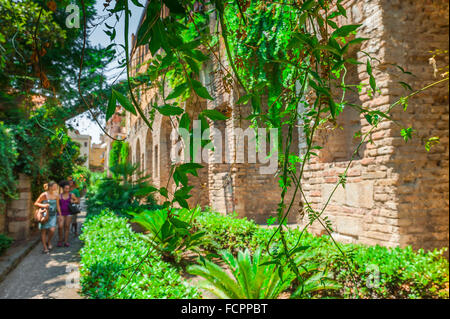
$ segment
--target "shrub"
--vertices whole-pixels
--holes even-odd
[[[148,242],[143,234],[134,233],[128,224],[126,218],[119,217],[108,210],[94,216],[90,216],[83,226],[83,232],[80,237],[84,242],[84,246],[81,250],[81,261],[80,280],[83,294],[92,298],[131,298],[135,299],[148,298],[198,298],[199,294],[195,287],[189,286],[182,278],[178,270],[172,265],[162,260],[160,255]]]
[[[364,298],[449,298],[448,284],[449,280],[449,266],[448,261],[443,255],[447,248],[426,252],[422,249],[415,251],[410,247],[402,248],[390,248],[378,246],[345,245],[345,249],[349,252],[353,260],[354,271],[360,296]],[[335,278],[339,281],[348,283],[340,293],[345,296],[351,296],[353,285],[350,271],[341,258],[330,259],[330,263],[335,273]]]
[[[420,250],[414,251],[411,247],[401,248],[392,248],[354,244],[339,244],[350,260],[353,270],[353,275],[358,287],[359,298],[449,298],[449,262],[444,256],[446,248],[440,250],[428,251]],[[253,251],[259,248],[264,250],[275,229],[258,226],[254,222],[228,215],[206,212],[197,219],[197,227],[206,231],[206,235],[215,239],[216,246],[206,248],[215,250],[226,249],[234,250],[241,247],[247,247]],[[328,236],[317,236],[304,232],[299,243],[298,242],[301,233],[300,229],[291,229],[285,232],[288,245],[292,248],[297,243],[301,246],[310,246],[305,254],[313,253],[308,259],[325,265],[336,280],[343,286],[340,290],[320,292],[320,296],[344,297],[348,298],[355,297],[354,281],[350,273],[352,273],[342,255]],[[269,249],[275,252],[281,248],[279,235],[275,235]]]
[[[238,214],[229,215],[225,215],[207,210],[196,217],[194,224],[197,228],[206,232],[206,237],[208,241],[204,248],[213,251],[217,251],[225,249],[230,249],[233,253],[240,249],[245,249],[250,241],[254,233],[257,229],[257,225],[252,221],[250,221],[245,218],[236,218]]]
[[[0,255],[2,255],[11,245],[13,241],[14,240],[10,238],[3,234],[0,234]]]
[[[113,177],[108,177],[105,175],[98,179],[93,180],[88,188],[87,199],[88,213],[93,214],[98,213],[105,209],[109,209],[122,216],[130,217],[129,212],[138,212],[147,209],[153,210],[159,208],[152,194],[157,189],[148,184],[148,176],[140,176],[136,179],[133,179],[133,175],[140,175],[137,171],[137,166],[127,163],[119,164],[109,169],[113,172]]]
[[[18,154],[16,148],[16,143],[12,135],[4,124],[0,121],[0,168],[0,205],[5,204],[6,200],[16,197],[16,180],[14,174],[14,168],[17,158]]]
[[[204,289],[210,291],[218,297],[224,299],[275,299],[288,287],[293,278],[289,275],[281,279],[276,264],[263,264],[270,260],[261,254],[261,250],[258,249],[252,256],[249,250],[239,251],[236,258],[228,251],[222,251],[220,254],[223,261],[227,264],[231,271],[231,277],[227,271],[211,261],[205,260],[203,264],[188,266],[188,272],[194,275],[202,276],[206,280],[199,285]]]
[[[195,209],[191,210],[185,208],[172,210],[170,214],[167,209],[164,209],[152,211],[146,210],[140,213],[130,213],[133,217],[132,222],[136,222],[149,231],[148,239],[153,243],[155,248],[162,253],[165,258],[173,258],[179,262],[182,253],[188,250],[199,252],[198,249],[200,244],[204,244],[204,238],[205,231],[195,231],[191,224],[191,220],[200,212],[200,206]]]

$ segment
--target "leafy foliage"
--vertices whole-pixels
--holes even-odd
[[[194,226],[206,232],[206,236],[209,240],[205,244],[205,248],[211,251],[217,251],[225,249],[235,253],[239,250],[244,250],[248,245],[258,227],[253,221],[250,221],[245,218],[236,218],[238,215],[225,215],[209,210],[204,210],[194,221]]]
[[[113,177],[109,177],[105,174],[100,178],[92,182],[87,191],[88,214],[95,214],[100,212],[105,209],[109,209],[120,215],[131,217],[130,212],[139,212],[148,209],[156,209],[158,207],[152,194],[157,190],[148,183],[148,176],[140,176],[134,180],[133,177],[138,173],[137,166],[127,163],[123,163],[110,167]]]
[[[129,145],[128,142],[120,141],[113,141],[112,145],[111,143],[111,148],[109,156],[109,167],[113,167],[118,164],[123,164],[127,162],[128,162],[129,149]]]
[[[75,165],[80,164],[85,160],[80,157],[79,145],[72,140],[68,135],[65,125],[64,117],[66,110],[57,105],[48,102],[30,113],[28,117],[20,118],[17,123],[4,124],[8,131],[11,148],[4,153],[10,158],[11,154],[15,154],[15,159],[11,159],[9,163],[4,165],[6,168],[14,165],[13,169],[14,173],[22,173],[31,177],[32,181],[32,191],[34,199],[42,190],[42,185],[50,180],[60,181],[65,179],[73,173]]]
[[[411,247],[401,248],[392,248],[351,244],[341,245],[352,260],[353,270],[349,269],[344,258],[330,240],[328,236],[317,236],[295,229],[290,229],[286,233],[286,237],[289,247],[309,247],[300,253],[293,256],[297,265],[307,265],[308,270],[316,274],[304,278],[304,295],[300,295],[302,286],[297,283],[299,289],[293,296],[327,296],[353,298],[355,292],[352,273],[356,278],[360,298],[448,298],[449,266],[448,261],[444,256],[446,249],[436,250],[427,252],[423,250],[414,251]],[[205,247],[217,250],[231,248],[236,253],[235,247],[248,247],[252,251],[266,248],[270,238],[274,233],[274,229],[258,226],[254,222],[232,216],[219,215],[206,211],[196,218],[196,225],[198,229],[206,231],[206,237],[210,236],[215,239],[216,245]],[[283,249],[279,233],[271,243],[270,248],[273,254]],[[334,288],[314,292],[313,287]],[[335,290],[337,284],[329,279],[333,279],[342,286]],[[327,274],[320,273],[325,269],[329,269]],[[308,287],[308,283],[315,281],[314,285]],[[246,229],[245,236],[242,236],[242,229]],[[300,271],[305,270],[299,266]]]
[[[191,223],[200,210],[200,206],[195,209],[191,210],[185,208],[169,211],[166,209],[149,211],[149,209],[139,213],[130,213],[134,218],[130,221],[137,222],[149,231],[148,239],[163,256],[167,258],[175,258],[175,260],[179,260],[181,253],[188,251],[194,251],[199,253],[199,246],[205,244],[204,231],[195,231]]]
[[[99,214],[90,216],[83,226],[83,231],[80,238],[85,244],[80,252],[81,256],[80,282],[83,294],[91,298],[122,298],[131,299],[166,298],[198,298],[199,294],[195,287],[190,286],[182,280],[178,270],[172,265],[162,260],[161,256],[147,240],[143,234],[134,233],[127,223],[127,219],[119,217],[107,210]]]
[[[108,62],[112,57],[112,50],[94,47],[88,42],[82,55],[83,28],[66,28],[66,8],[69,4],[73,3],[81,7],[81,1],[62,0],[58,1],[25,0],[19,1],[0,0],[0,43],[1,47],[0,54],[0,118],[7,117],[14,119],[25,114],[33,107],[32,96],[39,96],[58,100],[69,114],[66,119],[83,112],[87,109],[85,104],[81,101],[78,92],[78,70],[83,55],[84,70],[80,83],[80,87],[90,103],[104,109],[106,83],[103,73]],[[87,22],[93,22],[95,14],[94,0],[84,0]],[[49,6],[50,2],[56,6]]]
[[[15,141],[11,135],[9,131],[1,121],[0,123],[0,154],[2,154],[0,157],[0,205],[4,204],[6,199],[10,199],[15,197],[16,186],[14,172],[14,168],[18,155],[16,149]]]
[[[228,251],[222,251],[221,254],[222,259],[228,266],[232,273],[232,277],[222,268],[209,260],[205,260],[203,264],[188,267],[188,272],[194,275],[201,276],[206,279],[206,283],[202,283],[200,287],[211,292],[220,298],[227,299],[274,299],[278,297],[282,291],[288,287],[292,278],[283,280],[280,276],[276,265],[272,264],[263,264],[269,260],[261,254],[261,250],[257,249],[252,255],[248,250],[238,252],[237,257],[235,257]]]
[[[13,239],[3,234],[0,234],[0,256],[10,247],[13,241]]]

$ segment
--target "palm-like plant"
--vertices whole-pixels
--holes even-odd
[[[189,273],[203,277],[207,281],[200,283],[200,287],[223,299],[275,299],[289,286],[294,276],[284,276],[281,279],[278,270],[278,265],[271,263],[267,263],[270,257],[262,255],[260,248],[256,250],[252,257],[248,249],[244,251],[239,251],[236,258],[228,251],[223,251],[219,253],[230,269],[231,275],[224,269],[218,265],[206,259],[203,264],[195,265],[188,267]]]
[[[170,215],[167,209],[155,210],[151,211],[147,210],[137,213],[130,212],[129,214],[133,216],[132,222],[138,223],[151,233],[148,238],[163,255],[167,257],[179,254],[186,250],[197,251],[200,245],[204,243],[204,231],[196,231],[192,226],[192,219],[200,212],[200,207],[190,210],[184,208],[173,210]]]

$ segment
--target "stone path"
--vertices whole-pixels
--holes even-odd
[[[0,299],[78,299],[82,298],[78,293],[79,288],[78,281],[78,273],[79,251],[82,242],[71,233],[69,239],[70,247],[56,247],[57,239],[57,233],[53,239],[53,248],[49,255],[42,254],[42,245],[40,242],[0,284]],[[84,218],[85,214],[81,213],[78,217],[79,230]]]

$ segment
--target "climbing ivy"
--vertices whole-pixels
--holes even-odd
[[[382,121],[391,120],[389,113],[399,104],[407,107],[406,101],[426,88],[411,92],[411,86],[405,82],[399,83],[407,92],[404,97],[390,106],[387,111],[373,110],[349,102],[345,92],[356,88],[373,99],[380,93],[374,74],[378,61],[365,52],[360,51],[360,44],[369,39],[355,37],[360,25],[337,25],[337,17],[347,17],[347,13],[340,0],[281,0],[277,2],[262,0],[213,0],[209,1],[179,0],[150,1],[136,36],[136,48],[147,45],[152,57],[145,61],[145,71],[134,76],[131,68],[128,42],[130,9],[128,0],[116,0],[114,7],[108,2],[105,7],[112,19],[124,19],[124,53],[123,66],[126,70],[128,91],[127,96],[112,90],[110,96],[110,102],[106,114],[107,120],[114,114],[116,101],[127,111],[142,118],[151,129],[154,119],[145,115],[138,102],[139,96],[144,90],[157,89],[163,103],[153,102],[152,109],[169,118],[175,127],[192,130],[192,120],[183,107],[182,101],[215,100],[201,81],[201,69],[206,60],[215,63],[216,79],[221,79],[225,92],[238,92],[237,108],[244,107],[251,112],[245,119],[251,120],[254,127],[279,129],[279,170],[280,200],[277,213],[278,225],[267,244],[267,250],[281,269],[288,267],[301,279],[293,259],[299,248],[304,230],[314,222],[320,223],[328,234],[332,234],[332,225],[323,214],[337,188],[345,185],[347,172],[360,147],[371,139],[371,133]],[[326,128],[326,124],[336,127],[336,120],[345,108],[353,108],[363,116],[372,127],[364,133],[358,132],[359,143],[322,209],[313,209],[303,191],[302,180],[305,166],[321,146],[314,141],[319,128]],[[188,186],[188,174],[196,176],[201,165],[193,163],[172,165],[169,179],[173,179],[176,188],[172,195],[165,186],[157,190],[165,200],[164,207],[170,212],[175,204],[186,207],[192,186]],[[285,224],[295,202],[303,201],[309,220],[293,247],[285,240]],[[365,64],[367,83],[346,83],[346,72],[353,64]],[[226,120],[229,115],[216,110],[202,110],[198,116],[204,130],[209,127],[207,119],[214,121]],[[300,124],[306,140],[306,148],[302,157],[294,152],[294,132]],[[275,235],[280,236],[283,247],[275,252],[269,248]],[[413,129],[399,126],[405,140],[411,138]],[[364,58],[359,62],[347,55],[350,50],[359,52]],[[113,41],[116,33],[113,25],[106,24],[107,32]],[[331,236],[350,270],[350,261]],[[448,80],[448,76],[431,84],[427,88]],[[143,1],[131,0],[134,4],[143,7]],[[411,74],[398,66],[403,74]],[[287,196],[290,188],[293,195]],[[203,141],[203,147],[210,141]]]
[[[0,154],[2,154],[0,157],[0,207],[5,203],[6,199],[10,199],[15,197],[16,186],[15,183],[14,167],[18,156],[17,149],[15,141],[12,136],[9,129],[0,121]]]

